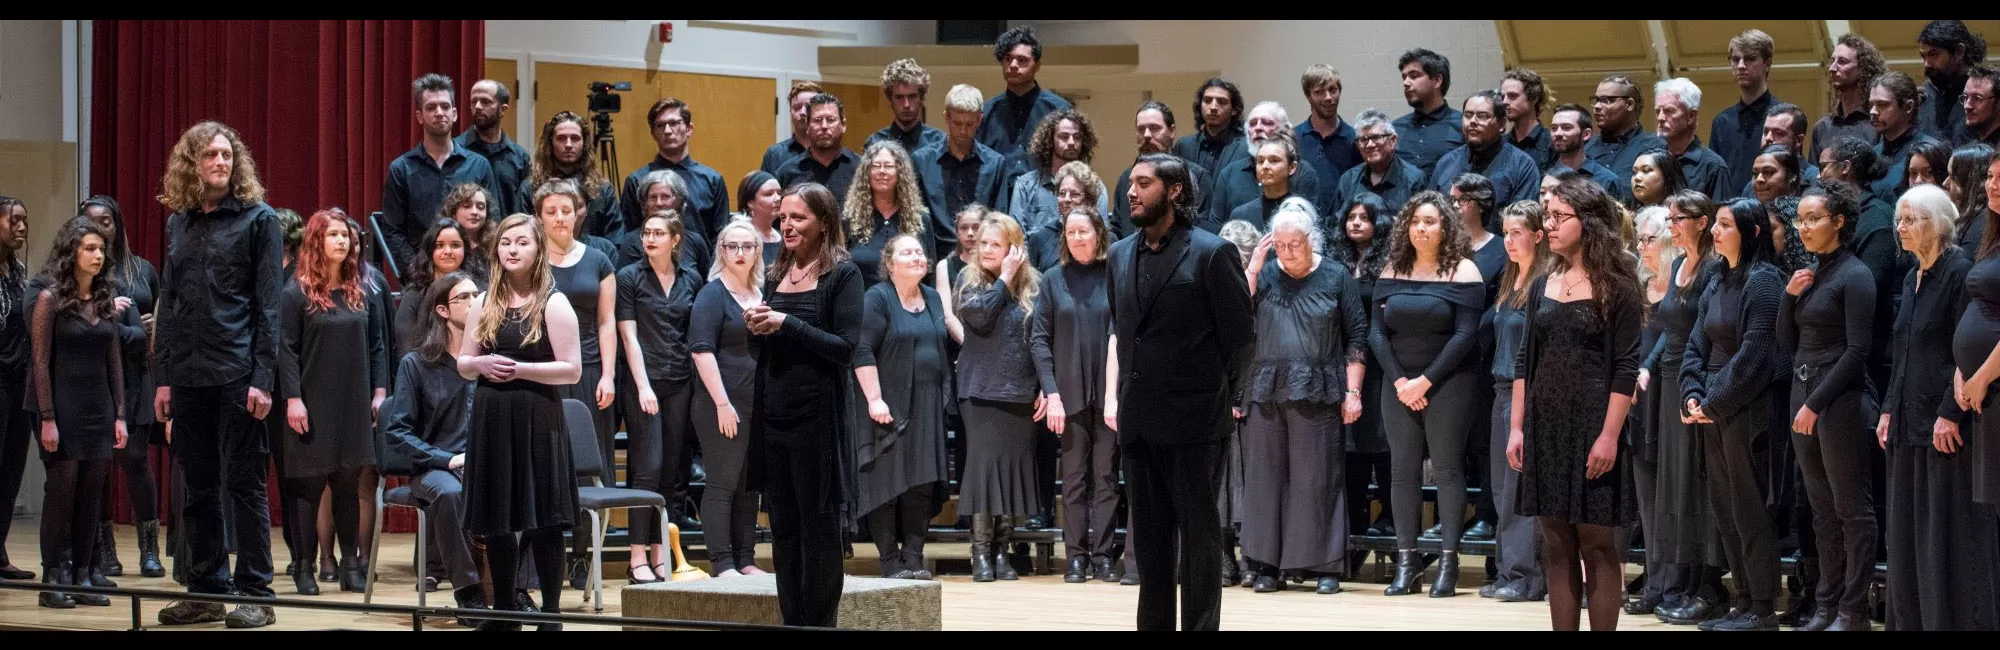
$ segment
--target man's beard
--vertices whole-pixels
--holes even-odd
[[[489,115],[484,115],[475,112],[472,117],[472,122],[474,127],[479,130],[488,130],[494,127],[498,124],[499,117],[497,113]]]
[[[1167,206],[1159,203],[1152,203],[1139,206],[1131,212],[1131,221],[1140,228],[1149,228],[1158,223],[1165,218],[1167,211]]]

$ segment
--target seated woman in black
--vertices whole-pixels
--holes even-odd
[[[1807,191],[1799,204],[1798,233],[1807,250],[1819,256],[1819,265],[1792,273],[1779,315],[1778,339],[1797,365],[1791,400],[1793,441],[1813,514],[1812,523],[1822,574],[1817,593],[1818,609],[1800,631],[1869,629],[1866,592],[1872,577],[1877,536],[1870,477],[1870,432],[1876,400],[1865,375],[1874,337],[1875,283],[1869,269],[1850,250],[1858,221],[1859,195],[1853,185],[1833,179]]]
[[[1954,398],[1953,334],[1968,309],[1967,278],[1972,259],[1954,244],[1956,209],[1944,191],[1933,185],[1917,185],[1897,202],[1897,231],[1903,248],[1915,261],[1902,286],[1903,301],[1894,321],[1891,355],[1895,362],[1875,433],[1887,456],[1887,521],[1885,540],[1889,571],[1886,628],[1890,630],[1993,630],[2000,626],[1994,579],[2000,560],[1995,514],[1973,500],[1974,460],[1957,454],[1966,439],[1978,436],[1971,428],[1973,414],[1962,409]]]
[[[1384,370],[1381,407],[1391,449],[1395,523],[1398,553],[1396,573],[1385,593],[1391,595],[1414,594],[1422,570],[1417,545],[1422,504],[1420,476],[1427,447],[1438,486],[1438,508],[1444,526],[1442,540],[1444,554],[1430,594],[1435,598],[1455,595],[1466,496],[1463,463],[1466,436],[1475,417],[1478,374],[1472,363],[1485,286],[1474,262],[1463,221],[1442,194],[1430,190],[1411,197],[1390,236],[1390,256],[1372,303],[1371,347]]]
[[[1255,302],[1256,348],[1243,390],[1242,452],[1244,468],[1242,545],[1246,562],[1254,570],[1253,587],[1260,593],[1284,589],[1279,572],[1295,572],[1318,580],[1318,594],[1337,593],[1348,537],[1344,476],[1345,427],[1358,419],[1364,407],[1361,397],[1367,321],[1354,279],[1344,266],[1315,252],[1323,246],[1317,213],[1306,199],[1292,196],[1281,203],[1245,272]]]
[[[76,217],[61,227],[37,283],[48,287],[37,291],[31,324],[32,367],[29,383],[33,388],[31,404],[40,415],[39,445],[47,476],[40,535],[45,584],[78,585],[88,581],[94,558],[101,496],[115,450],[126,446],[127,434],[118,311],[114,304],[114,285],[100,274],[105,259],[106,233],[87,217]],[[37,598],[41,607],[109,606],[108,597],[43,591]],[[137,321],[135,312],[127,309],[127,320]]]
[[[428,518],[430,542],[444,562],[458,608],[486,608],[482,576],[465,529],[464,486],[467,417],[473,382],[458,375],[454,353],[463,344],[465,312],[478,291],[469,274],[454,272],[435,279],[422,295],[410,295],[404,302],[421,306],[412,332],[413,347],[398,360],[394,395],[388,402],[384,432],[389,440],[389,453],[409,458],[414,473],[409,486]]]
[[[1711,241],[1723,265],[1699,299],[1699,311],[1678,365],[1677,393],[1661,396],[1674,404],[1682,424],[1698,436],[1709,509],[1736,587],[1735,601],[1726,616],[1699,622],[1704,630],[1747,631],[1776,630],[1777,552],[1773,530],[1765,508],[1753,444],[1765,432],[1783,397],[1774,391],[1774,379],[1787,371],[1776,345],[1775,328],[1783,281],[1778,269],[1768,262],[1775,254],[1765,243],[1770,225],[1760,202],[1753,198],[1740,198],[1724,203],[1716,211]]]
[[[856,464],[858,494],[853,514],[864,519],[879,553],[882,577],[930,580],[923,552],[929,521],[941,505],[946,478],[945,415],[952,369],[946,349],[947,334],[940,297],[922,282],[930,267],[921,234],[896,234],[883,244],[880,270],[886,277],[865,293],[861,335],[855,347],[854,370],[870,421],[849,441]]]
[[[282,478],[291,483],[291,501],[285,508],[299,568],[292,576],[301,595],[316,595],[319,589],[307,569],[322,543],[315,526],[320,497],[327,491],[341,557],[340,587],[345,592],[365,589],[366,561],[359,548],[360,513],[359,500],[364,473],[371,474],[378,463],[373,418],[387,392],[388,370],[385,365],[382,314],[364,290],[356,239],[343,212],[323,209],[308,219],[296,267],[296,281],[286,287],[281,299],[280,387],[287,409],[288,434],[283,439]]]

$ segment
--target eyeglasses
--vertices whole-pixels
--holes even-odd
[[[1924,222],[1925,218],[1914,215],[1907,215],[1898,218],[1895,225],[1915,228]]]
[[[809,124],[813,126],[832,126],[840,124],[842,119],[838,117],[817,117],[810,120]]]
[[[1960,104],[1968,106],[1982,103],[1995,98],[1991,95],[1984,95],[1969,93],[1961,95]]]
[[[898,167],[896,163],[892,161],[888,162],[879,161],[870,163],[869,167],[871,170],[896,171]]]
[[[1677,215],[1668,217],[1670,221],[1676,223],[1690,222],[1705,218],[1705,215]]]
[[[1489,121],[1497,119],[1497,114],[1490,112],[1462,112],[1462,119],[1485,121]]]
[[[466,292],[454,295],[448,300],[448,304],[453,304],[473,299],[477,296],[477,292]]]
[[[1579,215],[1572,213],[1557,212],[1553,210],[1548,210],[1545,220],[1548,229],[1552,229],[1559,227],[1567,221],[1580,219]]]
[[[1281,241],[1273,241],[1273,248],[1283,251],[1297,251],[1306,249],[1309,244],[1307,241],[1300,240],[1291,242]]]
[[[685,121],[675,120],[666,120],[654,124],[655,131],[662,131],[678,129],[686,125]]]
[[[761,245],[753,243],[724,243],[721,248],[727,253],[742,254],[759,250]]]
[[[1642,235],[1637,239],[1641,245],[1650,245],[1661,240],[1662,237],[1655,235]]]
[[[1095,236],[1095,232],[1088,230],[1078,230],[1074,231],[1069,231],[1065,233],[1066,237],[1073,240],[1078,240],[1090,238]]]
[[[1389,140],[1396,136],[1393,134],[1377,134],[1359,137],[1357,141],[1360,146],[1376,146],[1384,144]]]
[[[1080,200],[1086,197],[1085,192],[1078,190],[1068,190],[1060,190],[1055,194],[1059,199]]]

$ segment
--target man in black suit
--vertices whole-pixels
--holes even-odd
[[[1180,627],[1186,630],[1216,630],[1219,626],[1222,542],[1216,501],[1215,466],[1221,459],[1223,441],[1235,427],[1230,405],[1236,401],[1239,363],[1251,352],[1254,333],[1251,302],[1238,251],[1219,237],[1192,227],[1196,215],[1194,185],[1186,162],[1171,155],[1151,154],[1141,157],[1131,170],[1128,197],[1138,232],[1111,246],[1109,295],[1114,325],[1107,375],[1116,381],[1107,390],[1106,425],[1119,432],[1133,515],[1132,545],[1142,574],[1136,627],[1141,630],[1173,630],[1176,576],[1182,586]]]

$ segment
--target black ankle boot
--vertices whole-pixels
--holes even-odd
[[[1019,574],[1011,562],[1011,554],[1004,550],[998,550],[993,557],[993,566],[994,576],[999,580],[1011,581],[1019,579]]]
[[[1225,547],[1223,554],[1221,566],[1221,584],[1225,587],[1236,586],[1247,582],[1241,571],[1233,552]]]
[[[990,582],[996,580],[996,575],[993,558],[996,523],[993,517],[981,514],[972,516],[971,560],[974,582]]]
[[[123,567],[117,556],[114,543],[115,539],[115,531],[113,523],[108,520],[100,521],[97,532],[97,549],[95,563],[95,568],[103,576],[118,577],[123,575]],[[93,582],[98,575],[93,573]],[[96,585],[100,586],[116,586],[114,585]]]
[[[1817,557],[1801,557],[1796,564],[1800,585],[1800,592],[1789,599],[1787,609],[1778,615],[1780,625],[1796,628],[1809,621],[1813,616],[1817,608],[1817,584],[1820,578]]]
[[[77,586],[88,585],[87,571],[82,571],[66,564],[61,570],[58,576],[62,584]],[[73,593],[68,593],[67,595],[76,605],[98,607],[109,606],[110,602],[107,596]]]
[[[158,543],[160,524],[159,520],[149,520],[139,524],[137,533],[139,550],[140,572],[141,577],[160,577],[165,576],[166,572],[159,558]]]
[[[76,607],[74,600],[66,593],[49,591],[38,594],[38,605],[45,608],[66,609],[72,609]],[[42,583],[46,585],[60,585],[67,584],[63,577],[65,571],[59,567],[44,567]]]
[[[1398,550],[1395,571],[1390,584],[1384,590],[1384,594],[1390,596],[1397,596],[1413,594],[1416,589],[1422,572],[1419,551],[1415,550]]]
[[[320,595],[321,591],[315,578],[312,574],[310,569],[299,569],[295,567],[291,574],[295,584],[295,590],[298,595],[305,596],[315,596]]]
[[[973,582],[991,582],[996,579],[993,559],[990,554],[976,553],[971,558],[973,577]]]
[[[1459,553],[1452,551],[1445,551],[1439,564],[1437,576],[1434,580],[1429,596],[1433,598],[1451,597],[1456,595],[1455,587],[1459,576]]]
[[[347,592],[364,592],[366,588],[367,574],[367,560],[359,558],[350,558],[342,561],[339,578],[340,590]]]

